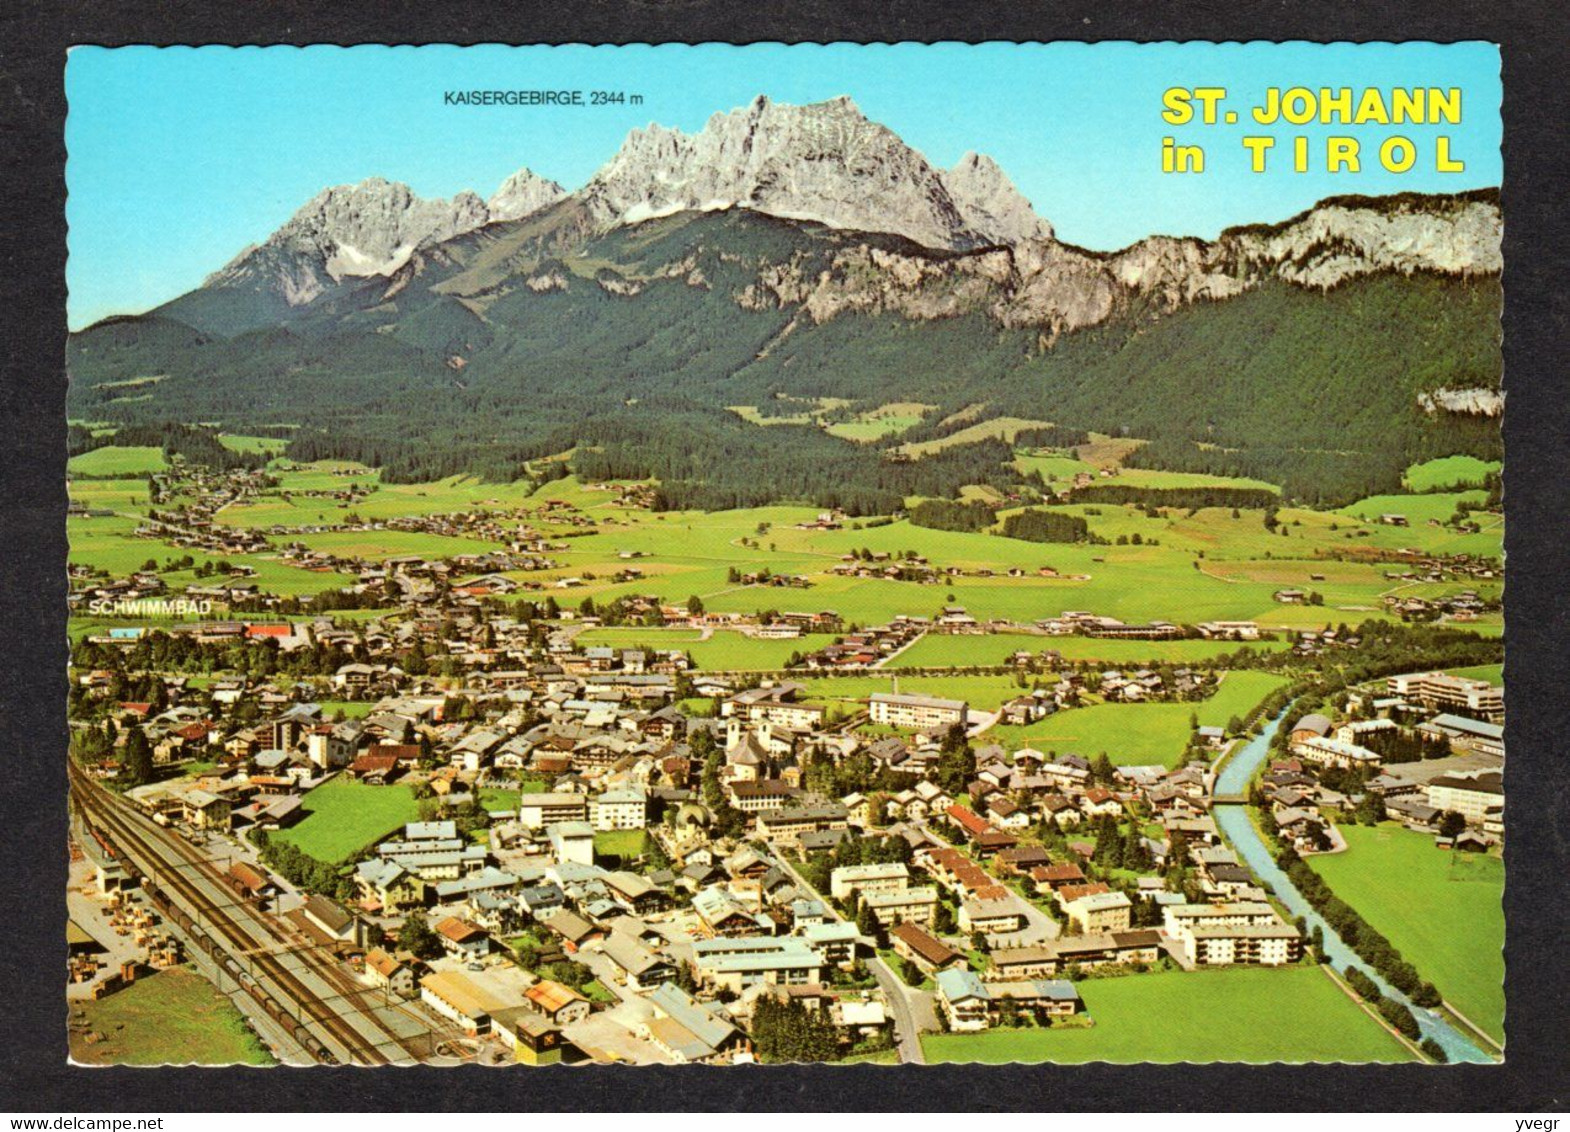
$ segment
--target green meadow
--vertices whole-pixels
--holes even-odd
[[[982,635],[929,633],[904,651],[888,665],[893,669],[1005,665],[1015,652],[1059,652],[1065,660],[1105,662],[1124,666],[1163,662],[1193,663],[1236,652],[1245,643],[1198,639],[1149,641],[1002,633]],[[1258,651],[1273,651],[1288,646],[1285,640],[1246,642]]]
[[[1237,1062],[1251,1063],[1400,1062],[1413,1060],[1412,1054],[1315,966],[1295,966],[1280,969],[1244,968],[1161,972],[1080,981],[1077,986],[1093,1025],[1086,1027],[994,1029],[975,1034],[923,1034],[920,1041],[927,1062],[1002,1064],[1011,1062],[1110,1063]]]
[[[72,457],[67,464],[68,474],[79,476],[113,476],[150,473],[164,470],[168,465],[161,448],[150,446],[106,446]]]
[[[612,856],[625,860],[638,856],[644,851],[647,835],[643,829],[604,831],[594,834],[594,852],[596,857]]]
[[[415,531],[382,530],[378,531],[336,531],[299,535],[295,539],[311,549],[345,558],[359,558],[369,562],[407,555],[435,557],[486,553],[496,549],[496,544],[472,538],[447,536]]]
[[[1455,455],[1431,460],[1408,467],[1404,477],[1404,485],[1409,491],[1423,492],[1482,486],[1488,474],[1501,472],[1501,461],[1485,461],[1471,456]]]
[[[293,463],[277,459],[278,490],[220,512],[220,523],[294,527],[481,509],[520,512],[520,522],[561,542],[553,569],[511,574],[571,608],[590,596],[598,603],[633,594],[680,602],[699,595],[710,610],[746,613],[833,610],[849,625],[879,625],[900,614],[933,615],[948,603],[964,604],[975,617],[1027,623],[1081,608],[1130,621],[1244,619],[1284,631],[1385,616],[1381,598],[1396,588],[1375,564],[1329,560],[1322,556],[1369,547],[1500,553],[1503,523],[1495,515],[1475,514],[1485,530],[1461,535],[1426,520],[1448,520],[1458,499],[1482,500],[1481,491],[1372,497],[1335,513],[1282,507],[1278,534],[1266,530],[1259,510],[1168,508],[1154,518],[1131,506],[1075,504],[1060,509],[1081,516],[1108,545],[1031,543],[990,532],[951,532],[917,527],[904,519],[872,525],[854,518],[837,530],[801,529],[820,514],[817,507],[784,505],[731,511],[654,513],[616,504],[612,485],[588,485],[570,476],[535,489],[527,482],[500,485],[460,476],[425,484],[382,484],[374,471],[344,462]],[[318,550],[375,561],[402,554],[449,555],[496,549],[485,540],[383,530],[300,533],[293,537]],[[70,519],[71,559],[121,574],[176,555],[171,547],[129,537],[135,518]],[[1071,658],[1124,666],[1149,661],[1200,661],[1236,647],[1224,641],[1131,642],[1067,638],[1046,643]],[[692,645],[696,664],[709,669],[777,668],[794,651],[808,652],[818,642],[758,642],[720,633]],[[962,575],[925,583],[841,576],[831,571],[849,556],[863,550],[900,557],[912,552]],[[901,666],[996,664],[1018,643],[1006,638],[927,638],[896,662]],[[344,577],[296,570],[263,553],[234,559],[256,567],[263,587],[305,595],[345,584]],[[76,479],[71,494],[88,506],[139,512],[146,508],[145,486],[137,481]],[[1215,477],[1120,468],[1108,481],[1155,487],[1242,483]],[[730,571],[804,575],[806,588],[738,584],[727,577]],[[1095,466],[1074,456],[1019,455],[1020,466],[1067,473]],[[1286,586],[1313,589],[1324,597],[1323,606],[1281,606],[1271,595]],[[370,492],[352,505],[298,493],[352,487]],[[1378,524],[1379,514],[1408,513],[1409,528]],[[1474,586],[1447,584],[1424,588],[1427,597]],[[911,406],[885,406],[880,421],[915,411]],[[1116,452],[1097,454],[1093,444],[1080,453],[1116,463]],[[569,513],[543,511],[550,500],[570,504]],[[573,514],[591,521],[589,528],[567,521]],[[176,589],[191,579],[177,575],[167,579]],[[239,444],[267,439],[232,437]]]
[[[1226,673],[1214,695],[1205,700],[1192,703],[1106,703],[1063,710],[1027,726],[999,726],[986,733],[988,737],[1013,749],[1026,746],[1057,753],[1076,753],[1089,758],[1105,752],[1115,765],[1179,765],[1190,737],[1190,715],[1197,716],[1200,726],[1224,726],[1232,716],[1244,717],[1272,692],[1288,683],[1286,679],[1269,673],[1242,670]]]
[[[71,1060],[94,1065],[274,1065],[274,1058],[229,999],[189,966],[179,966],[142,976],[121,990],[101,1000],[71,1004],[72,1014],[80,1011],[85,1029],[70,1033]],[[88,1032],[98,1034],[102,1040],[90,1044],[85,1038]]]
[[[293,845],[318,860],[329,863],[341,862],[371,843],[418,819],[420,809],[412,792],[406,785],[372,786],[338,777],[307,793],[302,804],[307,816],[296,825],[271,835],[279,840]]]
[[[279,455],[288,444],[287,439],[271,437],[223,434],[218,437],[219,441],[230,450],[243,453],[265,453],[271,455]]]
[[[1023,472],[1038,472],[1049,482],[1057,480],[1071,480],[1078,474],[1096,474],[1096,467],[1071,455],[1054,453],[1048,450],[1017,455],[1013,464]]]
[[[843,439],[860,442],[874,441],[890,435],[904,432],[918,424],[934,406],[920,403],[909,402],[887,404],[859,415],[854,420],[830,424],[825,427],[825,432]]]
[[[964,700],[975,710],[994,712],[1002,703],[1028,692],[1028,685],[1022,687],[1012,676],[985,676],[963,675],[912,676],[889,671],[887,675],[808,676],[797,679],[806,689],[802,699],[846,707],[843,714],[852,714],[851,705],[860,706],[871,694],[895,692],[928,695]]]
[[[1458,854],[1435,848],[1432,837],[1386,822],[1373,828],[1348,824],[1339,827],[1349,846],[1347,852],[1306,858],[1334,892],[1379,931],[1435,986],[1449,1003],[1498,1042],[1503,1042],[1505,921],[1502,906],[1504,861],[1493,855]]]
[[[784,668],[792,654],[808,654],[832,642],[836,638],[826,634],[805,634],[798,638],[785,640],[756,639],[734,630],[716,630],[706,641],[697,630],[625,627],[587,629],[574,639],[579,648],[598,646],[629,648],[681,649],[688,652],[698,669],[708,671],[774,670]]]
[[[1493,664],[1451,669],[1447,671],[1452,675],[1475,680],[1482,680],[1498,685],[1504,683],[1503,664]]]

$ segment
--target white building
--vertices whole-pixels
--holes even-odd
[[[966,722],[968,712],[966,701],[895,693],[875,693],[869,699],[870,720],[875,724],[910,729],[924,729]]]
[[[1427,787],[1428,804],[1437,810],[1458,812],[1472,825],[1482,824],[1490,810],[1501,810],[1503,805],[1502,774],[1495,770],[1490,770],[1440,776],[1430,781]]]
[[[607,791],[598,797],[594,806],[593,824],[595,828],[602,831],[643,829],[647,826],[647,797],[640,788]]]
[[[1256,965],[1279,966],[1293,962],[1302,956],[1303,939],[1295,926],[1283,923],[1242,925],[1193,925],[1179,940],[1187,961],[1196,966]]]
[[[563,863],[571,862],[586,865],[594,865],[594,829],[586,822],[563,822],[549,827],[548,836],[556,861]]]
[[[890,863],[843,866],[832,870],[830,881],[832,898],[844,901],[853,892],[881,892],[902,891],[909,887],[909,869],[902,863]]]

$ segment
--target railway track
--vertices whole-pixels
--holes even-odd
[[[126,811],[126,807],[72,764],[70,774],[73,800],[85,818],[120,848],[121,854],[147,876],[154,899],[164,903],[200,947],[279,1024],[285,1027],[309,1054],[322,1063],[376,1065],[415,1060],[404,1040],[355,1000],[360,987],[348,988],[346,975],[314,946],[283,938],[274,922],[243,905],[224,905],[187,874],[188,869],[221,894],[229,891],[210,860],[145,819]],[[354,1009],[351,1017],[334,1008],[334,1001],[347,1001]],[[327,992],[308,986],[307,977]],[[236,908],[244,909],[241,917],[230,913]]]

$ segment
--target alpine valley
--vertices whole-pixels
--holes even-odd
[[[70,338],[68,743],[73,806],[67,999],[77,1062],[502,1065],[573,1063],[1491,1063],[1504,1055],[1505,753],[1500,208],[1496,192],[1333,199],[1207,240],[1157,235],[1110,254],[1069,245],[987,156],[940,168],[844,99],[797,108],[760,98],[690,134],[650,125],[572,192],[525,167],[494,191],[430,200],[383,178],[324,190],[193,290],[145,314],[105,319]]]
[[[1012,441],[1069,446],[1100,437],[1126,441],[1125,466],[1267,479],[1301,504],[1336,505],[1398,487],[1404,467],[1437,456],[1500,457],[1501,214],[1496,192],[1332,198],[1282,222],[1228,229],[1214,241],[1157,235],[1110,254],[1061,243],[994,162],[975,153],[942,170],[843,98],[798,108],[759,98],[689,135],[657,126],[635,131],[587,184],[572,192],[523,168],[492,195],[423,201],[404,185],[378,179],[324,190],[263,242],[241,252],[197,289],[143,315],[108,318],[69,340],[70,416],[132,429],[220,421],[224,430],[283,438],[293,459],[351,458],[379,467],[384,482],[421,482],[464,471],[504,482],[563,452],[581,477],[656,479],[656,507],[714,509],[790,500],[886,515],[914,496],[955,498],[964,486],[1021,487]],[[900,429],[834,427],[899,416]],[[72,452],[93,448],[91,434],[76,428]]]

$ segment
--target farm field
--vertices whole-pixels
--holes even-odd
[[[218,438],[221,444],[233,451],[244,453],[266,453],[270,455],[279,455],[288,443],[287,439],[272,437],[222,434]]]
[[[1023,634],[956,635],[929,633],[894,659],[888,667],[895,669],[938,667],[994,666],[1007,664],[1011,655],[1019,650],[1029,652],[1058,651],[1068,661],[1097,661],[1124,665],[1165,662],[1193,663],[1236,652],[1246,644],[1259,651],[1274,651],[1288,646],[1285,640],[1246,642],[1215,641],[1199,639],[1163,641],[1120,640]]]
[[[1432,837],[1387,823],[1373,828],[1346,824],[1339,827],[1350,848],[1344,853],[1305,858],[1337,895],[1386,936],[1423,977],[1433,982],[1444,998],[1496,1040],[1503,1041],[1504,916],[1501,903],[1505,864],[1499,857],[1456,854],[1434,848]]]
[[[1084,1028],[993,1029],[979,1034],[922,1034],[921,1043],[927,1062],[1114,1062],[1404,1062],[1413,1056],[1315,966],[1295,966],[1279,969],[1245,968],[1187,972],[1173,971],[1080,981],[1077,986],[1095,1025]]]
[[[71,457],[67,464],[67,474],[79,476],[112,476],[150,473],[164,470],[168,465],[161,448],[153,446],[105,446]]]
[[[142,978],[106,998],[93,1002],[71,1003],[71,1014],[81,1013],[87,1029],[107,1039],[89,1044],[77,1030],[74,1016],[70,1038],[71,1060],[84,1064],[181,1065],[272,1065],[276,1062],[258,1037],[250,1030],[238,1009],[190,967],[172,967]]]
[[[1409,467],[1404,476],[1404,484],[1409,491],[1423,492],[1462,487],[1482,486],[1487,475],[1502,471],[1501,461],[1486,461],[1470,456],[1457,455],[1434,459]]]
[[[318,860],[328,863],[341,862],[360,849],[411,821],[418,820],[419,808],[412,792],[407,786],[373,786],[336,778],[305,794],[302,804],[308,815],[295,826],[271,835],[279,840],[293,845]]]
[[[90,508],[122,511],[133,510],[142,511],[147,507],[149,500],[149,490],[145,479],[96,479],[78,477],[70,479],[67,486],[70,500]]]
[[[1266,673],[1243,670],[1227,673],[1213,697],[1192,703],[1104,704],[1062,710],[1039,722],[1020,727],[1001,726],[988,731],[987,736],[1012,748],[1031,746],[1051,753],[1076,753],[1091,759],[1104,751],[1116,765],[1179,765],[1188,741],[1190,714],[1197,715],[1200,726],[1224,726],[1232,715],[1243,717],[1269,694],[1287,683],[1285,678]]]
[[[1096,482],[1135,487],[1162,489],[1201,487],[1221,487],[1244,488],[1270,491],[1279,494],[1281,489],[1278,485],[1250,477],[1235,477],[1198,473],[1164,471],[1139,468],[1120,467],[1113,476]]]
[[[497,549],[495,544],[477,539],[432,534],[416,531],[382,530],[378,531],[337,531],[297,535],[295,539],[311,549],[344,557],[356,557],[370,562],[406,555],[421,555],[433,557],[483,553]]]
[[[1023,418],[1000,416],[983,421],[942,437],[920,443],[903,445],[896,450],[913,458],[927,456],[949,447],[971,443],[995,437],[1011,442],[1020,431],[1047,426],[1049,422]]]

